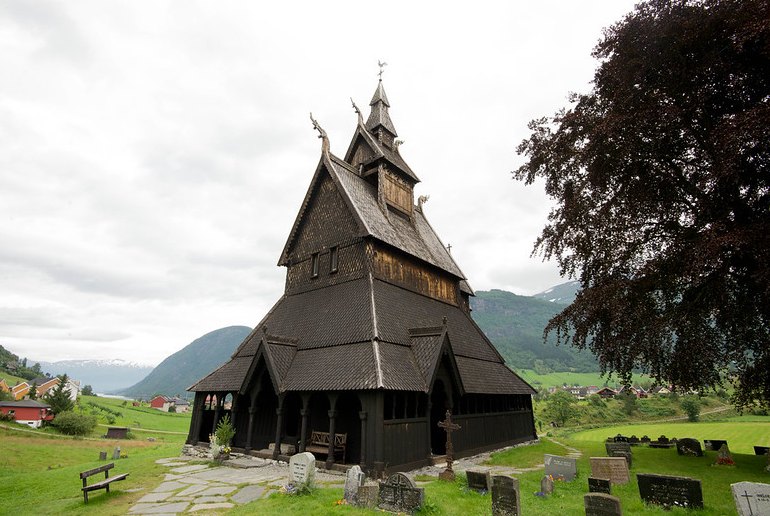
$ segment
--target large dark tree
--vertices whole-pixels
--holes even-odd
[[[770,3],[766,0],[652,0],[639,5],[621,21],[605,31],[593,54],[599,61],[591,92],[572,96],[570,108],[530,123],[531,135],[517,150],[529,158],[513,175],[529,184],[543,178],[547,193],[557,202],[534,249],[546,258],[557,258],[564,275],[579,278],[583,287],[575,302],[550,321],[545,333],[555,332],[560,341],[594,351],[605,371],[617,372],[628,383],[632,369],[640,369],[682,388],[707,388],[728,377],[736,383],[736,401],[740,407],[757,400],[770,405],[770,34]]]

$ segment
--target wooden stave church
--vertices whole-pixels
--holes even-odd
[[[407,470],[430,464],[434,456],[445,454],[445,436],[438,424],[448,409],[462,429],[453,435],[455,456],[466,456],[536,438],[531,396],[536,391],[505,365],[504,360],[470,316],[469,297],[474,294],[463,274],[424,216],[422,202],[414,205],[413,190],[419,179],[402,158],[381,79],[370,103],[371,113],[365,124],[357,106],[358,123],[344,160],[332,155],[325,132],[314,122],[323,139],[321,157],[278,264],[287,267],[285,293],[226,363],[187,389],[196,393],[187,444],[206,442],[220,418],[229,413],[236,429],[233,448],[260,456],[272,444],[271,458],[282,458],[282,442],[303,452],[313,429],[331,434],[325,467],[335,465],[334,435],[346,434],[345,462],[358,465],[371,474]]]

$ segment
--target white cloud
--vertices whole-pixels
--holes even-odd
[[[527,134],[526,122],[564,106],[568,92],[588,89],[595,65],[589,53],[605,28],[633,6],[633,1],[423,3],[396,1],[384,6],[350,1],[339,3],[300,2],[264,4],[248,2],[30,2],[12,0],[0,4],[0,232],[0,343],[15,352],[40,360],[94,357],[156,363],[208,331],[231,324],[255,325],[282,293],[285,272],[275,265],[320,155],[320,147],[307,116],[311,110],[330,135],[333,153],[344,154],[356,123],[349,96],[365,111],[376,85],[377,59],[389,61],[384,78],[404,156],[422,181],[417,194],[431,194],[426,214],[476,289],[502,288],[529,295],[560,282],[555,266],[530,257],[532,245],[545,222],[550,205],[540,186],[526,187],[511,180],[509,172],[522,164],[514,149]]]

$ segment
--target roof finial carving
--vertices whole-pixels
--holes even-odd
[[[313,117],[312,112],[310,114],[310,120],[312,121],[314,129],[318,131],[319,135],[318,137],[322,139],[322,152],[328,154],[330,150],[330,146],[328,137],[325,131],[318,123]]]
[[[387,66],[388,63],[378,60],[378,65],[380,69],[378,74],[379,76],[379,80],[382,81],[382,75],[384,72],[384,67]]]
[[[354,110],[357,113],[359,125],[363,125],[363,120],[361,111],[351,97],[350,99]]]
[[[423,205],[428,202],[429,198],[429,195],[420,195],[418,198],[418,207],[421,211]]]

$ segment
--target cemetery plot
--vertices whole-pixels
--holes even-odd
[[[646,503],[668,507],[703,508],[703,502],[702,489],[700,480],[683,477],[639,473],[637,477],[640,495],[641,499]]]
[[[478,492],[487,492],[490,490],[491,478],[489,470],[473,469],[466,470],[468,488]]]
[[[624,457],[590,457],[591,477],[609,479],[612,484],[625,484],[630,481],[629,474],[628,465]]]
[[[584,496],[584,506],[586,516],[622,516],[622,512],[620,499],[614,496],[602,493],[590,493],[585,495]]]
[[[567,481],[573,481],[577,474],[577,463],[576,459],[556,455],[544,454],[545,475],[550,475],[555,479],[559,479]]]

